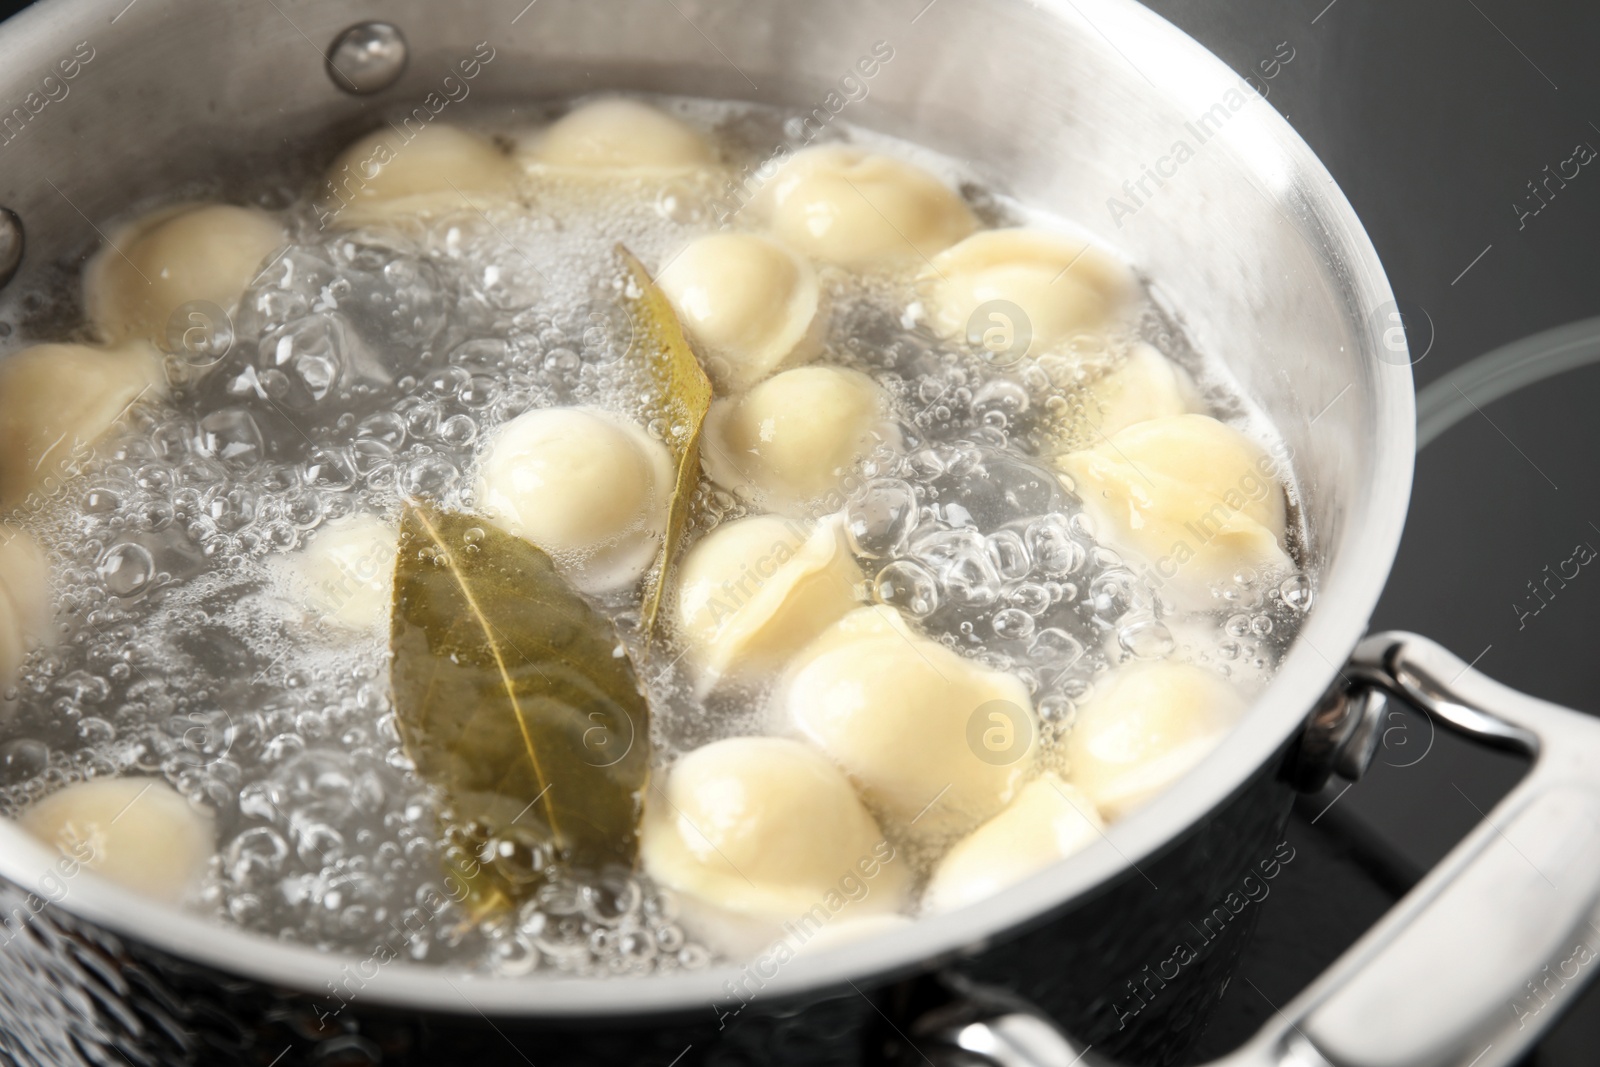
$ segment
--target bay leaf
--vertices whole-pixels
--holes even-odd
[[[642,611],[642,628],[647,635],[654,633],[662,600],[689,515],[700,473],[699,445],[702,426],[712,400],[712,386],[684,334],[673,307],[641,262],[619,243],[616,250],[624,262],[638,296],[625,292],[626,308],[635,328],[631,351],[644,361],[654,388],[649,414],[668,428],[664,439],[677,467],[664,542]]]
[[[551,858],[582,870],[636,862],[638,818],[649,772],[648,707],[629,658],[610,621],[575,592],[543,551],[479,518],[412,503],[402,516],[391,621],[391,679],[401,738],[420,774],[443,792],[455,819],[490,840],[529,841]],[[512,905],[534,885],[488,862],[467,873],[478,916]]]

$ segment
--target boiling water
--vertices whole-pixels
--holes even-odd
[[[588,403],[643,420],[644,384],[630,360],[615,242],[656,266],[690,238],[717,228],[729,189],[683,177],[565,186],[544,181],[531,208],[329,235],[308,198],[289,213],[295,242],[259,274],[235,317],[170,357],[172,400],[142,406],[41,509],[14,517],[51,557],[60,640],[33,655],[4,703],[0,742],[0,809],[11,815],[68,782],[119,774],[159,774],[218,821],[220,842],[201,903],[224,921],[284,939],[360,953],[382,945],[409,959],[474,966],[492,973],[644,973],[705,966],[713,958],[674,922],[671,902],[640,877],[546,885],[514,915],[476,925],[455,904],[429,905],[464,846],[441,831],[441,798],[416,776],[395,727],[382,637],[349,639],[306,627],[277,564],[332,519],[361,510],[394,516],[407,496],[470,510],[475,456],[496,427],[532,408]],[[954,650],[1019,676],[1033,693],[1048,744],[1058,743],[1099,677],[1122,661],[1183,654],[1251,687],[1270,673],[1310,600],[1304,576],[1238,574],[1209,614],[1176,617],[1134,569],[1101,544],[1061,482],[1036,459],[1045,422],[1062,416],[1090,363],[1113,361],[1135,337],[1147,340],[1195,375],[1215,413],[1271,444],[1270,433],[1219,366],[1202,360],[1150,301],[1131,335],[1073,361],[997,367],[959,344],[937,341],[920,322],[910,276],[862,277],[822,270],[834,311],[823,361],[864,370],[892,396],[904,447],[872,454],[852,481],[845,516],[870,599],[894,605]],[[672,667],[646,674],[658,765],[715,738],[764,730],[762,693],[698,695],[687,675]],[[668,100],[662,104],[714,134],[738,170],[785,137],[782,113]],[[963,190],[988,224],[1024,222],[1024,209],[985,192],[950,162],[874,137],[873,145],[920,162]],[[690,539],[746,512],[740,500],[703,482]],[[637,605],[630,590],[602,603],[637,650]],[[826,139],[866,138],[839,126]]]

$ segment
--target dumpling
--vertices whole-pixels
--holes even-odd
[[[1126,306],[1134,288],[1131,270],[1113,255],[1085,241],[1035,229],[1013,228],[978,232],[936,256],[922,277],[934,329],[948,337],[966,337],[981,345],[991,327],[1002,328],[1006,356],[1037,355],[1054,348],[1078,333],[1103,331]],[[994,316],[976,314],[993,301],[1019,308],[1027,321],[1010,321],[1016,314],[1009,308],[992,309]]]
[[[1046,772],[1022,788],[1016,799],[1003,811],[956,844],[939,862],[924,892],[922,903],[924,912],[946,911],[979,902],[1095,842],[1102,834],[1104,824],[1091,800],[1077,788],[1060,780],[1053,772]]]
[[[48,561],[32,538],[23,531],[7,526],[0,526],[0,694],[10,686],[32,646],[45,642],[52,636],[49,629],[52,615]]]
[[[1016,677],[986,668],[911,630],[893,608],[879,606],[857,609],[830,628],[802,653],[782,693],[783,708],[794,728],[828,754],[853,781],[870,807],[897,833],[921,841],[943,841],[968,832],[1006,807],[1029,774],[1037,756],[1037,723],[1028,691]]]
[[[1090,798],[1105,818],[1115,820],[1147,801],[1197,764],[1238,720],[1246,705],[1243,698],[1224,678],[1197,666],[1161,661],[1126,665],[1099,684],[1079,712],[1065,745],[1070,780]]]
[[[1205,415],[1188,414],[1138,422],[1112,435],[1097,447],[1056,457],[1056,467],[1071,477],[1099,536],[1119,551],[1148,563],[1148,574],[1178,604],[1201,611],[1211,605],[1211,589],[1243,568],[1286,572],[1294,568],[1285,550],[1286,506],[1277,463],[1266,451],[1241,432]]]
[[[134,340],[166,343],[170,318],[182,304],[204,300],[230,312],[273,254],[289,240],[283,226],[263,210],[219,204],[202,204],[160,211],[119,231],[91,260],[85,270],[85,300],[90,319],[113,343]]]
[[[511,532],[546,550],[581,589],[592,592],[621,588],[638,580],[653,561],[664,536],[674,479],[672,459],[666,446],[632,423],[594,408],[551,408],[527,412],[499,429],[481,463],[478,500],[488,515]]]
[[[1169,360],[1151,345],[1141,342],[1132,346],[1125,358],[1108,372],[1093,380],[1082,389],[1082,413],[1061,431],[1060,440],[1080,448],[1092,446],[1136,423],[1198,412],[1203,408],[1198,390],[1187,372]]]
[[[349,146],[331,165],[318,209],[321,226],[353,227],[409,215],[436,215],[502,203],[515,198],[515,168],[510,158],[486,137],[446,124],[435,123],[402,133],[394,128],[380,129]]]
[[[734,928],[724,940],[739,939],[746,951],[792,928],[811,934],[836,922],[899,910],[909,882],[907,868],[840,771],[825,756],[800,741],[770,737],[739,737],[711,743],[680,758],[649,796],[642,825],[640,851],[645,871],[657,882],[678,894],[685,917]]]
[[[678,632],[689,648],[689,657],[710,684],[723,677],[761,674],[777,670],[822,631],[852,610],[860,600],[857,590],[864,578],[844,543],[842,528],[836,520],[825,520],[811,530],[797,521],[758,515],[724,524],[694,546],[682,561],[676,611]]]
[[[555,122],[518,154],[527,162],[551,166],[599,171],[671,171],[715,164],[716,153],[705,137],[687,124],[654,107],[626,98],[606,98],[578,107]]]
[[[28,832],[93,871],[134,890],[169,902],[180,902],[196,889],[216,848],[213,818],[199,812],[162,779],[136,777],[94,780],[73,784],[43,799],[22,813],[19,822]]]
[[[804,149],[793,156],[751,202],[756,213],[768,221],[773,232],[793,248],[816,259],[855,268],[899,260],[917,260],[935,255],[974,231],[978,221],[960,197],[933,175],[909,163],[852,146],[828,145]]]
[[[703,358],[708,373],[721,392],[742,392],[779,369],[808,361],[818,352],[823,317],[819,315],[820,287],[812,266],[775,240],[750,233],[719,233],[697,238],[667,263],[657,279]]]
[[[90,450],[139,398],[163,395],[166,383],[159,353],[141,341],[106,349],[74,344],[35,345],[0,359],[0,503],[7,507],[30,506],[29,494],[54,492],[81,470]]]
[[[355,631],[370,631],[385,625],[389,618],[398,536],[396,528],[374,515],[360,512],[334,520],[315,533],[308,545],[287,558],[287,566],[291,588],[317,620]]]
[[[866,375],[850,369],[822,365],[797,368],[779,373],[741,396],[714,401],[705,421],[702,456],[708,475],[719,484],[771,510],[792,513],[838,489],[847,475],[878,442],[899,440],[886,420],[888,401],[882,389]]]

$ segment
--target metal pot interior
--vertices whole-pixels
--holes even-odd
[[[607,88],[743,99],[811,111],[879,40],[895,49],[864,100],[849,102],[842,117],[964,159],[996,189],[1080,222],[1126,251],[1149,277],[1199,349],[1221,355],[1292,447],[1319,600],[1279,674],[1226,745],[1158,801],[1114,827],[1107,841],[981,905],[789,964],[767,989],[776,995],[905,967],[976,946],[997,932],[1091,891],[1182,833],[1283,748],[1364,628],[1394,556],[1410,486],[1414,408],[1408,367],[1380,348],[1374,327],[1391,295],[1371,244],[1331,178],[1278,113],[1196,43],[1131,0],[951,0],[873,5],[827,0],[798,5],[768,0],[538,0],[526,8],[477,0],[217,5],[188,0],[141,0],[113,18],[88,0],[44,0],[0,29],[0,94],[17,101],[84,39],[96,52],[68,95],[28,121],[24,136],[0,149],[0,203],[23,219],[29,251],[5,302],[39,291],[56,304],[108,220],[139,202],[197,188],[237,195],[260,172],[321,165],[349,138],[419,103],[481,41],[497,52],[452,118]],[[85,878],[64,907],[171,953],[294,988],[318,991],[348,961],[259,939]],[[473,1004],[480,1010],[538,1016],[697,1009],[722,996],[726,970],[623,985],[539,980],[474,982]],[[396,86],[366,99],[345,94],[327,76],[323,51],[344,27],[371,17],[396,23],[411,43],[410,67]],[[365,989],[374,1001],[449,1009],[459,1003],[438,971],[395,962]],[[8,824],[0,827],[0,874],[31,887],[50,862],[40,847]],[[1194,150],[1162,184],[1137,181],[1181,140]]]

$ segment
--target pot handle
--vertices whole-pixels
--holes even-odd
[[[1436,643],[1412,633],[1392,632],[1370,636],[1357,647],[1343,676],[1355,693],[1375,690],[1401,700],[1472,739],[1532,756],[1532,770],[1455,849],[1377,924],[1248,1043],[1211,1067],[1500,1067],[1516,1061],[1578,994],[1600,964],[1600,720],[1510,690],[1475,670]],[[923,1047],[937,1064],[1011,1067],[1098,1067],[1107,1063],[1062,1036],[1040,1016],[1015,1006],[961,1019],[930,1035],[937,1048]]]

